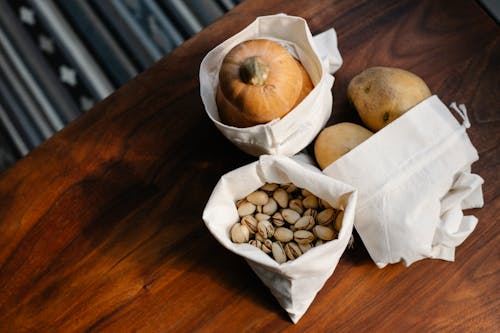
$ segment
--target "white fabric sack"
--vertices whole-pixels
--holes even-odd
[[[481,185],[483,181],[481,177],[470,172],[470,165],[479,158],[465,130],[469,125],[465,110],[461,114],[464,119],[464,125],[460,125],[448,109],[437,96],[431,96],[379,131],[364,142],[326,168],[323,172],[333,178],[354,186],[359,192],[354,225],[374,262],[381,268],[388,264],[402,261],[407,266],[418,260],[425,258],[436,258],[450,261],[454,260],[455,248],[463,242],[476,226],[478,220],[472,216],[463,216],[462,209],[482,207],[483,202]]]
[[[254,22],[237,34],[223,42],[208,53],[204,58],[200,67],[200,92],[205,109],[209,117],[224,136],[246,153],[256,156],[263,154],[278,154],[290,156],[295,154],[308,145],[325,125],[331,115],[332,103],[332,96],[331,89],[335,78],[328,73],[333,73],[343,64],[337,45],[337,37],[334,29],[329,29],[313,38],[305,20],[299,17],[278,14],[276,15],[258,17]],[[261,38],[271,39],[279,42],[285,46],[293,56],[300,60],[308,73],[314,85],[313,89],[304,100],[285,116],[281,119],[275,119],[268,123],[245,128],[241,128],[225,125],[220,121],[215,98],[219,72],[224,57],[236,45],[247,40]]]
[[[300,319],[314,299],[317,293],[332,274],[342,254],[348,245],[352,232],[357,193],[354,188],[326,176],[318,169],[299,160],[295,160],[289,157],[262,155],[260,160],[225,174],[216,185],[203,213],[203,219],[206,225],[215,238],[225,247],[231,251],[245,258],[250,266],[277,299],[281,305],[288,313],[294,324]],[[327,201],[332,207],[344,210],[343,223],[338,238],[310,250],[295,260],[280,264],[259,249],[248,244],[237,244],[232,242],[230,238],[230,227],[239,220],[235,204],[236,200],[246,197],[250,193],[256,190],[266,182],[273,183],[293,183],[299,187],[306,189],[318,197]]]

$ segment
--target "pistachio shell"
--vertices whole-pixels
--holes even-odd
[[[238,209],[241,205],[242,204],[246,202],[247,202],[245,198],[241,199],[236,201],[236,206]]]
[[[325,241],[327,241],[331,240],[335,238],[336,234],[334,229],[326,226],[321,225],[317,225],[313,228],[313,232],[316,237]]]
[[[256,191],[254,192],[253,192],[246,197],[247,201],[257,206],[261,205],[265,205],[268,202],[269,198],[266,192],[262,191]]]
[[[298,190],[298,187],[295,185],[291,183],[289,184],[288,184],[282,187],[286,190],[287,193],[292,193]]]
[[[317,214],[316,219],[317,223],[320,225],[325,225],[331,223],[335,218],[335,210],[330,208],[326,209],[325,209]]]
[[[282,244],[279,242],[273,242],[272,245],[272,254],[274,259],[280,264],[284,263],[287,261],[286,257]]]
[[[276,201],[272,198],[269,198],[268,202],[262,207],[262,213],[269,215],[273,215],[278,209],[278,205]]]
[[[298,219],[294,225],[295,229],[298,230],[309,230],[313,228],[315,224],[315,222],[314,217],[310,216],[304,216]]]
[[[309,195],[304,198],[302,202],[304,208],[308,209],[309,208],[317,209],[318,207],[318,199],[317,197],[313,195]]]
[[[313,195],[311,192],[306,189],[301,189],[301,193],[303,197],[307,197],[308,196]]]
[[[300,218],[300,214],[295,211],[291,209],[284,209],[281,211],[282,217],[283,215],[284,220],[291,224],[293,224]]]
[[[274,232],[274,228],[272,224],[268,221],[259,221],[257,227],[258,232],[264,239],[269,238],[270,238],[273,236]]]
[[[289,208],[294,210],[300,214],[302,215],[304,212],[304,208],[302,204],[302,200],[298,199],[292,199],[294,200],[290,200],[288,204]]]
[[[253,216],[249,215],[242,217],[240,223],[245,226],[247,227],[251,234],[255,234],[257,232],[257,228],[258,222]]]
[[[231,228],[230,232],[232,241],[236,243],[245,243],[249,241],[249,237],[250,233],[248,229],[243,225],[239,223],[235,223]]]
[[[307,243],[309,244],[298,244],[299,247],[303,254],[307,252],[308,251],[313,248],[313,247],[312,243]]]
[[[315,218],[316,218],[317,214],[317,210],[312,208],[307,209],[304,213],[304,216],[311,216]]]
[[[255,218],[257,221],[270,220],[271,218],[272,217],[268,215],[263,213],[257,213],[256,215],[255,213]]]
[[[262,245],[263,244],[259,241],[254,239],[252,240],[251,241],[250,239],[249,244],[256,247],[260,249]]]
[[[273,224],[277,227],[280,227],[284,225],[285,223],[284,219],[281,213],[279,212],[275,212],[277,213],[273,214],[272,219],[271,219]]]
[[[271,240],[267,239],[266,240],[262,242],[261,249],[261,250],[267,254],[270,254],[272,251],[272,244],[273,244]]]
[[[275,190],[279,187],[279,185],[274,183],[267,183],[262,186],[261,187],[260,189],[264,191],[271,192]]]
[[[253,214],[255,212],[256,208],[257,207],[253,204],[249,202],[246,201],[240,205],[237,210],[238,211],[238,215],[241,217]]]
[[[257,240],[261,242],[262,243],[266,241],[266,239],[262,237],[259,233],[256,233],[255,236],[255,240]]]
[[[273,196],[274,199],[281,208],[286,208],[288,205],[288,194],[284,189],[280,188],[278,188],[278,189],[274,191]]]
[[[299,244],[306,244],[311,243],[314,239],[315,238],[313,234],[309,231],[303,230],[298,230],[294,232],[294,240]]]
[[[292,240],[294,235],[292,231],[290,229],[282,227],[280,227],[276,229],[274,233],[274,238],[278,241],[285,243],[290,241]]]
[[[319,203],[320,207],[325,208],[334,208],[325,200],[320,198],[319,201]]]
[[[302,255],[302,252],[298,244],[294,242],[290,242],[286,244],[285,243],[284,249],[286,256],[291,260],[293,260],[297,258],[301,255]]]

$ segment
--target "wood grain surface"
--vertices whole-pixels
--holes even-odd
[[[499,128],[500,28],[476,1],[450,1],[333,1],[247,0],[157,63],[0,175],[0,332],[334,332],[498,332],[500,328],[499,192],[500,132]],[[467,104],[472,124],[469,134],[481,157],[472,168],[485,179],[484,190],[485,208],[469,211],[480,219],[476,230],[457,250],[455,263],[423,259],[407,268],[398,263],[380,270],[374,265],[359,239],[354,249],[348,250],[304,317],[294,326],[277,302],[242,259],[224,249],[206,230],[200,215],[218,179],[227,172],[255,160],[235,148],[216,129],[205,114],[199,95],[198,69],[202,58],[208,51],[249,24],[256,16],[281,12],[306,18],[314,34],[335,27],[344,64],[335,76],[333,114],[330,123],[359,120],[346,101],[346,85],[353,76],[368,66],[383,65],[405,68],[419,74],[443,101]]]

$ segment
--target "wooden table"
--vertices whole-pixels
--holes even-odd
[[[247,0],[157,63],[0,175],[0,332],[36,332],[40,331],[173,332],[311,331],[319,332],[491,332],[500,330],[499,255],[499,128],[500,28],[476,1],[333,1]],[[406,268],[401,263],[378,270],[359,241],[345,253],[335,271],[300,322],[295,326],[243,260],[223,248],[207,231],[201,219],[202,211],[220,175],[254,160],[231,145],[206,118],[199,94],[198,71],[201,59],[209,50],[247,25],[257,16],[279,12],[305,17],[314,34],[334,26],[345,63],[336,75],[332,121],[357,120],[346,99],[346,86],[351,77],[370,65],[385,65],[405,68],[422,76],[433,91],[446,102],[456,101],[467,105],[472,124],[468,132],[481,157],[472,170],[484,177],[485,208],[467,212],[480,218],[474,233],[457,250],[455,263],[426,259]]]

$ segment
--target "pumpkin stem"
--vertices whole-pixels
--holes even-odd
[[[266,81],[268,77],[269,71],[269,66],[258,56],[254,56],[248,58],[241,64],[239,72],[241,78],[245,83],[257,86],[263,85]]]

